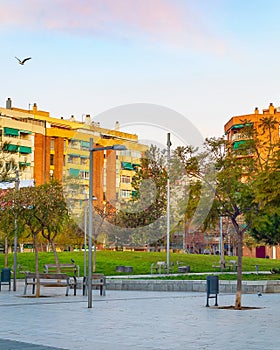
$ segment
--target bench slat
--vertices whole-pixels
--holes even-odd
[[[92,277],[92,287],[99,287],[101,297],[106,295],[106,277],[102,274],[93,274]],[[83,295],[87,295],[88,283],[88,279],[89,278],[85,277],[83,279]]]
[[[66,287],[66,296],[68,296],[68,292],[71,285],[74,289],[74,295],[76,295],[76,285],[77,285],[75,276],[73,277],[73,281],[70,282],[70,279],[68,275],[63,273],[40,273],[38,274],[39,280],[39,284],[45,287]],[[32,285],[32,294],[36,293],[35,292],[35,287],[37,283],[37,277],[36,273],[32,273],[28,272],[25,276],[25,282],[24,295],[26,294],[27,288],[28,285]]]

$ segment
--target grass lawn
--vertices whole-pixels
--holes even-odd
[[[158,253],[152,252],[106,251],[97,251],[97,265],[96,272],[103,273],[106,275],[119,275],[120,273],[116,272],[116,265],[133,266],[133,274],[141,275],[150,273],[151,264],[160,261],[166,261],[166,253],[162,252]],[[170,262],[181,262],[182,265],[189,265],[192,272],[197,272],[204,273],[218,271],[211,265],[219,265],[219,256],[196,254],[190,254],[170,253]],[[256,271],[257,264],[259,271],[269,271],[273,268],[280,268],[280,261],[277,260],[243,257],[243,271]],[[83,275],[84,256],[84,252],[62,252],[58,254],[60,263],[70,263],[73,258],[76,264],[80,266],[81,275]],[[24,270],[35,271],[35,258],[34,253],[18,253],[17,258],[18,263],[22,266]],[[54,257],[53,253],[39,253],[39,267],[42,272],[45,264],[54,263]],[[244,279],[279,279],[279,274],[262,275],[250,274],[244,275]],[[205,279],[207,274],[200,276],[181,276],[175,278],[196,279]],[[220,275],[220,279],[236,279],[236,275],[225,274]],[[13,264],[13,254],[9,254],[8,261],[8,266],[12,268]],[[0,254],[0,266],[4,267],[4,254]],[[237,260],[237,257],[226,257],[226,260]],[[18,274],[19,278],[24,276]],[[173,272],[177,272],[175,268]]]

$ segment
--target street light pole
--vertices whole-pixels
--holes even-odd
[[[170,137],[170,133],[168,133],[167,136],[167,228],[166,235],[167,237],[166,242],[167,247],[166,258],[167,271],[169,274],[170,266],[170,171],[169,167],[170,163],[170,150],[171,144]]]
[[[87,274],[86,269],[86,258],[87,252],[86,254],[87,237],[87,214],[88,206],[86,201],[83,203],[85,203],[84,208],[84,276],[86,277]]]
[[[17,218],[15,215],[14,226],[14,231],[15,229],[14,238],[14,254],[13,269],[14,273],[13,274],[13,291],[16,291],[16,281],[17,263],[17,239],[18,229],[17,222]],[[18,191],[19,187],[19,174],[17,169],[16,171],[15,186],[15,190]]]
[[[93,140],[94,139],[90,138],[90,150],[89,179],[89,211],[88,234],[88,247],[89,245],[88,252],[88,279],[87,277],[88,285],[88,308],[92,308],[92,243],[93,223],[93,200],[96,199],[93,195],[93,152],[99,151],[110,150],[126,150],[127,148],[123,145],[115,145],[111,146],[97,147],[93,148]]]
[[[87,278],[88,284],[88,308],[92,308],[92,239],[93,221],[92,212],[93,208],[93,204],[92,200],[93,196],[93,140],[94,139],[90,138],[90,162],[89,167],[90,165],[89,174],[89,219],[88,240],[88,280]]]

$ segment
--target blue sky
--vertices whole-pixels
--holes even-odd
[[[83,114],[90,114],[98,120],[99,114],[113,107],[134,103],[149,103],[168,107],[187,117],[203,136],[222,136],[224,123],[234,115],[251,113],[257,105],[260,109],[267,108],[270,102],[280,107],[280,48],[279,44],[280,30],[280,2],[276,0],[91,0],[83,1],[61,0],[0,0],[0,29],[1,51],[0,60],[1,72],[0,105],[4,107],[7,96],[12,98],[14,106],[25,108],[36,102],[39,109],[50,111],[53,117],[68,117],[72,114],[81,121]],[[32,56],[31,60],[21,67],[13,56],[22,58]],[[106,127],[113,127],[115,120]],[[116,118],[123,124],[119,114]]]

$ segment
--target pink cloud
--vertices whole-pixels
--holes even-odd
[[[203,30],[203,19],[198,12],[191,6],[193,1],[187,1],[180,5],[172,0],[53,0],[44,1],[32,0],[22,0],[18,2],[9,1],[5,4],[0,5],[0,25],[23,27],[30,30],[45,30],[69,32],[76,34],[97,35],[131,38],[139,37],[143,39],[170,45],[174,47],[192,47],[200,50],[204,49],[221,53],[225,47],[224,43],[212,33],[210,34],[206,24]]]

